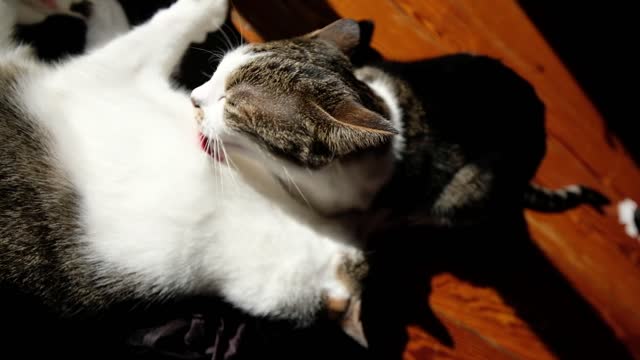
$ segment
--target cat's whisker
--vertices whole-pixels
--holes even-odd
[[[197,47],[193,46],[192,46],[189,48],[196,50],[198,50],[210,55],[217,55],[213,51]]]
[[[234,162],[229,157],[223,142],[218,135],[218,142],[223,153],[226,165],[230,168],[233,169],[237,169],[237,168]],[[236,186],[239,182],[235,175],[233,171],[230,171],[229,174],[234,186],[235,184]],[[236,188],[235,186],[233,187]]]
[[[223,25],[219,30],[223,37],[224,37],[226,48],[227,46],[227,51],[230,51],[234,49],[234,46],[231,40],[226,33],[224,23]]]
[[[207,140],[205,147],[205,151],[208,155],[208,161],[210,161],[214,168],[216,174],[215,178],[216,186],[217,191],[221,192],[222,187],[220,183],[221,181],[220,169],[218,161],[213,157],[212,158],[211,154],[215,154],[215,148],[212,148],[212,135],[210,131],[206,131],[208,132],[204,135]]]
[[[220,135],[216,133],[214,134],[216,141],[216,152],[217,156],[216,161],[218,164],[220,170],[221,176],[222,191],[225,191],[224,180],[225,182],[225,177],[228,173],[232,177],[231,172],[225,171],[224,166],[224,165],[220,159],[221,156],[224,157],[224,161],[226,162],[226,155],[223,150],[223,144],[219,136]],[[224,171],[224,177],[222,174]],[[228,189],[227,187],[227,191],[229,191]]]
[[[198,50],[204,52],[208,54],[214,54],[214,52],[213,51],[198,47],[194,46],[192,46],[189,48],[196,50]]]
[[[208,156],[208,160],[213,167],[215,172],[218,173],[218,169],[217,167],[218,165],[215,160],[212,156],[209,155],[213,153],[213,150],[210,142],[207,142],[206,150],[205,150]],[[216,181],[217,183],[218,179],[216,176]]]
[[[220,187],[220,191],[224,194],[224,176],[222,173],[222,166],[219,160],[218,160],[220,152],[220,142],[218,136],[214,132],[215,142],[215,146],[214,153],[216,157],[215,161],[218,169]]]
[[[338,172],[342,175],[346,174],[346,173],[342,164],[340,160],[337,160],[333,161]]]
[[[233,169],[237,169],[237,167],[236,165],[230,157],[229,157],[225,147],[224,142],[221,141],[221,148],[223,152],[227,166]]]
[[[283,165],[283,170],[285,175],[288,179],[289,181],[295,188],[309,209],[313,209],[310,203],[301,190],[297,184],[290,175],[287,169]]]
[[[255,148],[260,152],[263,157],[270,158],[272,160],[278,160],[274,155],[269,152],[265,152],[262,148],[258,147]]]
[[[226,54],[227,53],[223,50],[218,50],[212,55],[211,56],[209,59],[210,64],[216,62],[218,63],[222,61],[222,60]]]
[[[205,145],[205,149],[204,150],[207,155],[208,161],[213,167],[216,174],[215,178],[216,184],[216,189],[218,189],[218,191],[220,187],[218,183],[219,181],[219,174],[217,161],[210,156],[211,155],[208,155],[212,153],[211,142],[207,140]]]
[[[245,41],[244,37],[241,33],[246,32],[250,29],[249,28],[246,22],[241,22],[242,29],[239,29],[238,33],[239,41],[239,45],[242,46],[246,44]],[[235,10],[236,10],[234,5],[232,5],[232,9]],[[228,26],[226,23],[222,25],[224,26]]]
[[[222,26],[228,28],[229,30],[233,35],[233,41],[234,39],[236,44],[237,43],[236,47],[244,45],[244,43],[242,35],[235,29],[231,26],[226,23]]]
[[[225,51],[221,50],[214,51],[201,48],[193,46],[189,48],[196,50],[198,50],[210,55],[208,61],[210,64],[215,61],[219,61],[224,57],[225,53]]]

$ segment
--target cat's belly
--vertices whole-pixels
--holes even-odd
[[[197,126],[188,97],[178,92],[140,93],[133,88],[109,92],[105,90],[92,94],[71,91],[46,94],[47,100],[41,100],[34,108],[39,120],[52,135],[54,156],[77,190],[81,200],[81,215],[87,249],[87,256],[108,267],[107,272],[137,274],[139,282],[154,285],[189,286],[190,262],[197,257],[198,243],[216,236],[210,230],[224,202],[221,197],[231,177],[227,168],[216,168],[200,147]]]

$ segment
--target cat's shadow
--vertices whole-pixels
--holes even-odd
[[[364,301],[367,306],[363,311],[366,332],[370,342],[370,352],[375,358],[400,359],[407,341],[406,325],[417,325],[443,345],[455,349],[456,343],[447,329],[430,308],[428,301],[433,277],[446,272],[463,281],[479,287],[494,289],[507,305],[515,310],[518,317],[524,321],[551,352],[559,358],[604,358],[617,359],[630,358],[628,352],[593,309],[569,284],[531,240],[522,213],[462,230],[413,229],[395,230],[378,235],[377,260],[374,264]]]

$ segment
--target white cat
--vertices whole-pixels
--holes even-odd
[[[67,314],[98,310],[121,300],[158,301],[168,297],[198,294],[217,294],[249,314],[309,323],[322,309],[340,313],[346,332],[365,345],[359,318],[360,279],[365,267],[362,252],[352,245],[351,235],[335,221],[322,218],[293,198],[264,169],[239,157],[216,162],[201,148],[200,131],[187,94],[171,85],[168,77],[191,42],[202,40],[207,32],[219,28],[228,13],[226,0],[182,0],[155,15],[150,21],[113,40],[103,36],[90,45],[95,50],[52,67],[32,59],[24,48],[13,46],[9,35],[17,18],[15,1],[0,0],[0,145],[0,195],[0,239],[0,282],[16,285]],[[111,37],[127,30],[125,21],[111,31]],[[120,7],[114,0],[99,0],[100,6]],[[224,67],[217,72],[224,83]],[[88,19],[98,24],[104,20]]]

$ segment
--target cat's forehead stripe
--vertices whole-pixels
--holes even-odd
[[[252,53],[249,46],[242,46],[226,54],[221,62],[218,67],[211,80],[221,83],[225,83],[226,81],[233,72],[249,62],[258,55]]]
[[[250,51],[250,47],[246,45],[238,48],[226,54],[213,75],[210,80],[193,90],[192,97],[200,104],[204,106],[223,96],[228,86],[228,82],[232,74],[237,70],[249,62],[257,56]]]

